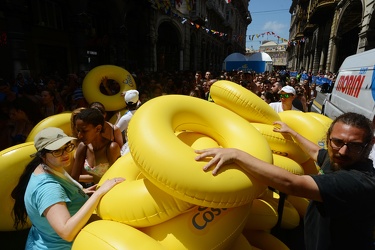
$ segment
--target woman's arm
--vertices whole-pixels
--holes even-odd
[[[115,185],[124,181],[124,178],[116,178],[105,181],[101,187],[95,192],[92,195],[86,202],[78,211],[78,212],[71,217],[65,202],[60,202],[49,207],[43,213],[52,227],[61,238],[69,242],[73,241],[79,232],[85,225],[91,216],[99,202],[102,196],[110,190]]]

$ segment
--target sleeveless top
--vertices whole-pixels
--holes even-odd
[[[86,158],[84,164],[84,168],[89,174],[94,175],[98,177],[102,177],[104,174],[109,168],[109,163],[99,163],[98,165],[91,167],[88,162]]]
[[[95,156],[99,156],[96,154],[101,154],[97,151],[95,152],[94,153],[95,160],[94,162],[95,166],[91,166],[86,156],[84,163],[84,168],[86,171],[88,173],[94,176],[94,180],[95,179],[98,179],[96,177],[101,178],[108,169],[109,169],[110,165],[108,161],[107,157],[101,157],[99,159]],[[98,150],[100,151],[104,149],[105,149],[105,152],[102,153],[103,155],[103,153],[107,156],[109,144],[106,144],[103,149]]]

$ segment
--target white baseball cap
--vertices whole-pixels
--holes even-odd
[[[296,93],[295,89],[291,86],[287,86],[289,85],[285,86],[278,92],[279,94],[282,93],[282,92],[291,94],[296,95]]]
[[[132,103],[134,104],[138,102],[139,98],[139,92],[136,90],[130,90],[126,91],[124,98],[126,103],[128,104],[132,104]]]

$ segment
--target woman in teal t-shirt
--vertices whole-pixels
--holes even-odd
[[[13,211],[15,216],[15,228],[26,223],[28,215],[32,223],[29,233],[25,249],[62,249],[66,250],[71,249],[73,240],[88,221],[102,196],[118,183],[122,182],[124,178],[116,178],[106,181],[99,189],[95,191],[96,186],[83,190],[81,185],[70,177],[65,170],[65,167],[69,166],[71,154],[74,148],[74,144],[72,142],[75,138],[67,136],[61,129],[51,127],[43,130],[36,135],[34,141],[34,145],[37,151],[33,160],[29,163],[12,193],[15,203]],[[87,194],[91,194],[90,198]]]

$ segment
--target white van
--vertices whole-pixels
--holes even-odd
[[[375,125],[375,73],[375,49],[374,49],[360,53],[347,57],[342,64],[340,68],[331,94],[328,94],[322,106],[322,114],[334,119],[343,113],[350,112],[354,112],[362,114],[371,120],[372,120]],[[373,160],[373,164],[375,169],[375,144],[370,155]]]
[[[373,49],[368,51],[360,53],[347,57],[342,64],[337,75],[336,81],[332,90],[332,93],[327,96],[323,104],[322,113],[327,116],[333,119],[342,114],[348,112],[354,112],[362,114],[374,122],[375,98],[375,76],[374,72],[375,64],[375,49]]]

